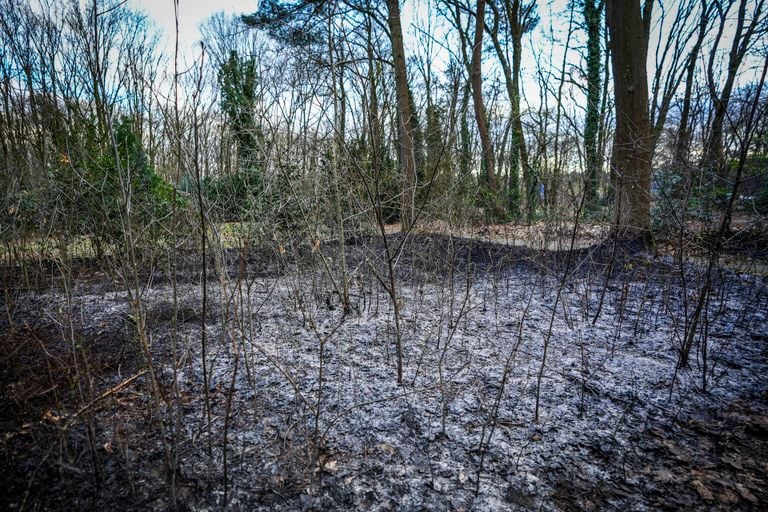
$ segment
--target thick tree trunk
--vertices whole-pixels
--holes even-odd
[[[471,72],[471,81],[475,116],[481,143],[482,160],[486,181],[494,203],[496,202],[497,183],[496,179],[494,155],[482,93],[482,72],[481,68],[482,56],[482,44],[484,28],[485,0],[477,0],[476,22],[472,53]]]
[[[413,130],[411,124],[411,112],[408,94],[408,81],[400,14],[399,0],[387,0],[388,14],[388,21],[393,57],[396,87],[396,98],[398,115],[400,146],[400,164],[402,171],[402,193],[401,222],[403,230],[409,229],[415,217],[416,170],[413,137]]]
[[[651,136],[648,106],[648,92],[646,62],[648,31],[652,0],[647,0],[642,13],[639,0],[615,0],[606,3],[606,17],[610,38],[612,68],[614,77],[614,92],[616,112],[616,125],[611,162],[614,192],[614,230],[618,236],[649,239],[650,235],[650,218]]]

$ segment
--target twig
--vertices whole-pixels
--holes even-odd
[[[70,423],[65,427],[65,430],[71,426],[71,421],[84,413],[93,407],[99,402],[122,390],[131,384],[136,380],[147,373],[147,370],[145,369],[124,380],[111,388],[103,392],[68,418]]]

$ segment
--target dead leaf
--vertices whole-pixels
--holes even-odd
[[[390,455],[394,455],[396,451],[395,447],[387,443],[381,443],[377,445],[377,448],[380,452],[385,453]]]
[[[731,505],[735,504],[739,502],[739,497],[732,490],[727,488],[718,493],[718,500],[722,503]]]
[[[467,475],[462,471],[460,471],[458,478],[460,482],[460,483],[464,484],[468,479]]]
[[[722,460],[733,468],[739,471],[743,470],[743,465],[741,460],[729,454],[723,456]]]
[[[708,501],[714,500],[714,495],[701,481],[697,480],[693,480],[692,485],[697,491],[702,498]]]
[[[757,503],[757,497],[748,490],[743,484],[737,483],[736,488],[743,499],[744,499],[752,503]]]
[[[57,423],[61,421],[61,416],[55,414],[51,409],[47,409],[43,416],[43,419],[52,423]]]
[[[673,473],[665,469],[663,469],[656,472],[653,478],[655,481],[665,483],[671,482],[677,480],[677,479]]]

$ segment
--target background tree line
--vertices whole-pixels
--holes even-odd
[[[686,215],[707,220],[725,209],[727,194],[734,191],[734,207],[764,214],[768,200],[765,176],[765,100],[761,78],[767,55],[762,40],[766,30],[765,2],[744,0],[657,2],[588,0],[552,3],[505,0],[431,0],[408,5],[411,24],[405,27],[399,1],[263,1],[256,12],[237,17],[216,15],[204,24],[204,37],[191,63],[161,52],[158,34],[144,16],[117,2],[57,3],[3,0],[0,22],[3,43],[0,57],[1,225],[5,245],[40,237],[63,249],[79,235],[100,254],[120,245],[127,223],[139,224],[142,240],[166,240],[189,207],[197,167],[205,212],[214,223],[241,221],[252,236],[278,240],[313,240],[398,222],[407,230],[418,220],[569,222],[577,215],[612,224],[614,233],[646,237],[653,228],[684,228]]]

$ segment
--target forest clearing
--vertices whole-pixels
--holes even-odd
[[[725,269],[718,279],[719,295],[707,311],[707,338],[696,346],[695,364],[677,369],[682,344],[684,295],[678,266],[670,257],[619,254],[609,276],[610,244],[576,251],[565,281],[565,255],[475,240],[423,234],[410,239],[397,267],[403,359],[403,385],[397,383],[397,346],[392,303],[368,263],[383,274],[382,245],[371,238],[350,243],[348,263],[354,269],[353,311],[346,315],[314,252],[225,252],[218,271],[208,276],[207,309],[203,318],[199,264],[179,263],[180,274],[191,279],[172,288],[164,272],[144,276],[141,297],[153,355],[153,378],[144,368],[129,296],[104,274],[79,261],[72,289],[28,291],[16,298],[11,344],[4,344],[3,472],[10,507],[143,509],[168,507],[164,435],[180,465],[175,477],[178,505],[191,508],[224,505],[241,509],[511,510],[695,508],[757,509],[766,503],[768,444],[768,336],[767,278]],[[73,340],[82,366],[75,375],[67,340]],[[203,366],[200,342],[203,324],[207,333],[206,362]],[[689,275],[701,276],[701,268],[689,267]],[[87,403],[76,400],[81,387]]]
[[[223,12],[195,2],[0,0],[0,510],[368,510],[535,511],[768,510],[768,37],[768,0],[281,0],[243,1]]]

